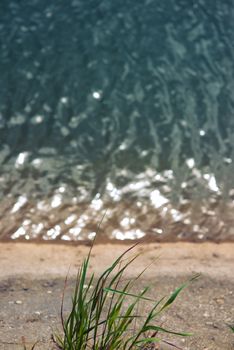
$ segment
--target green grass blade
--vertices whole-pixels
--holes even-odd
[[[177,332],[169,330],[166,329],[158,326],[150,325],[146,325],[148,326],[145,326],[143,330],[144,332],[151,331],[163,332],[164,333],[173,334],[179,336],[188,337],[186,336],[190,336],[194,335],[191,333],[181,332]]]
[[[170,306],[175,300],[182,290],[188,286],[188,284],[197,279],[200,275],[201,274],[196,274],[196,275],[192,277],[189,281],[183,284],[179,287],[174,290],[174,291],[165,303],[160,310],[161,313],[165,308],[166,308]]]
[[[152,299],[147,297],[139,297],[139,295],[126,292],[123,291],[110,288],[104,288],[105,291],[114,293],[123,295],[132,297],[137,298],[144,300],[151,301],[151,302],[155,302],[156,301]],[[147,289],[148,291],[148,288]]]

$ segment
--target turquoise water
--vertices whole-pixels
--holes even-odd
[[[0,238],[83,240],[92,238],[101,219],[105,213],[99,234],[104,239],[126,239],[145,238],[155,240],[233,240],[234,180],[234,6],[233,0],[163,0],[102,0],[45,1],[41,0],[8,1],[1,0],[0,9],[0,232]]]

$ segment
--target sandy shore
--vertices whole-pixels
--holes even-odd
[[[136,290],[147,284],[152,284],[151,295],[159,297],[169,293],[183,281],[197,273],[201,273],[200,279],[192,284],[178,299],[174,306],[161,319],[166,326],[175,330],[193,331],[194,336],[188,339],[176,339],[175,343],[184,349],[205,350],[230,350],[234,348],[234,338],[225,323],[234,323],[234,243],[215,244],[211,243],[196,244],[190,243],[166,243],[162,244],[141,244],[135,248],[134,252],[141,252],[141,255],[127,273],[127,278],[134,276],[146,266],[152,263],[136,286]],[[22,349],[22,335],[30,345],[37,340],[41,341],[35,349],[52,349],[49,340],[51,334],[60,324],[59,313],[64,280],[69,270],[70,281],[67,291],[66,307],[69,311],[69,303],[74,277],[82,260],[89,250],[87,246],[75,246],[56,244],[8,243],[0,243],[0,349]],[[128,247],[118,244],[114,245],[106,244],[104,245],[96,245],[92,251],[91,270],[98,274],[120,254]]]

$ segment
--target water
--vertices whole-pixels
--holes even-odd
[[[105,215],[98,235],[104,239],[199,240],[233,240],[234,234],[234,165],[234,4],[232,0],[137,0],[78,0],[49,2],[44,0],[1,1],[0,8],[0,188],[0,239],[86,240],[94,237],[99,221]]]

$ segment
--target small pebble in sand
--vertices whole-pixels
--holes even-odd
[[[215,302],[219,305],[220,305],[224,304],[224,300],[221,296],[220,298],[214,298]]]

